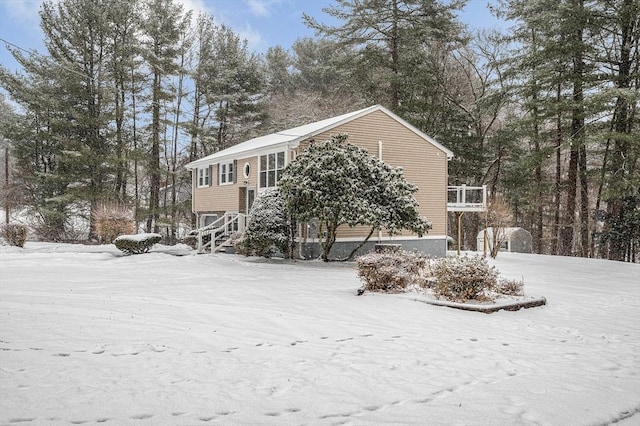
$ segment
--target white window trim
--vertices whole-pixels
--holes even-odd
[[[229,185],[233,184],[233,177],[234,173],[233,169],[234,161],[222,163],[218,163],[218,181],[220,186]],[[224,174],[222,173],[224,168]],[[223,177],[225,178],[223,183]]]
[[[211,181],[210,166],[206,165],[208,166],[202,167],[198,167],[196,170],[196,184],[197,188],[207,187],[211,186]]]
[[[262,190],[270,188],[276,188],[278,185],[277,172],[278,170],[282,171],[287,166],[288,160],[288,150],[280,150],[259,155],[257,159],[258,165],[257,185],[260,194]],[[275,185],[269,186],[268,183],[268,172],[271,171],[268,167],[268,155],[275,155],[276,164],[276,168],[274,170],[276,173],[276,180]],[[261,157],[267,156],[267,168],[266,185],[264,186],[261,185],[262,167]],[[277,156],[280,152],[284,154],[284,161],[281,169],[278,169],[277,162]]]
[[[248,162],[246,162],[243,167],[243,175],[245,179],[249,178],[249,177],[251,173],[251,164]]]
[[[206,213],[200,215],[200,226],[202,227],[206,226],[206,218],[210,217],[213,218],[210,223],[211,223],[215,222],[218,218],[218,215],[216,214],[212,214]]]

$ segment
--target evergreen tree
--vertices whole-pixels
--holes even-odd
[[[313,144],[306,149],[292,162],[286,167],[278,184],[287,209],[293,218],[299,222],[307,222],[316,218],[320,225],[319,236],[326,230],[326,237],[321,240],[323,261],[328,261],[331,248],[336,240],[338,228],[343,225],[352,227],[360,225],[371,227],[369,235],[362,243],[363,244],[369,239],[375,230],[385,228],[392,234],[401,229],[409,229],[421,236],[429,230],[432,225],[418,214],[416,201],[412,194],[418,190],[414,185],[406,181],[400,169],[393,169],[370,155],[365,150],[347,142],[347,134],[336,135],[327,141]],[[355,249],[349,257],[356,253]]]
[[[257,55],[249,52],[246,40],[241,40],[239,36],[229,28],[223,25],[214,27],[214,34],[212,40],[212,51],[209,60],[203,64],[206,86],[207,103],[212,105],[215,119],[217,123],[216,145],[214,150],[222,150],[256,135],[255,130],[264,120],[261,98],[265,82],[262,64]]]
[[[462,7],[465,2],[457,0],[445,3],[435,0],[364,0],[360,1],[344,0],[337,0],[336,5],[323,9],[324,12],[340,21],[340,25],[332,26],[324,24],[307,15],[303,16],[306,24],[328,38],[340,44],[354,48],[357,56],[353,69],[358,75],[353,81],[360,84],[374,102],[382,104],[397,112],[401,112],[401,105],[408,100],[416,87],[425,83],[424,77],[417,80],[411,78],[417,61],[424,65],[425,54],[436,41],[442,44],[458,42],[461,28],[455,17],[454,12]]]
[[[269,257],[275,253],[280,253],[290,258],[292,257],[292,240],[291,235],[293,230],[291,219],[286,211],[284,201],[280,194],[278,189],[270,189],[261,194],[255,201],[248,216],[248,225],[240,243],[242,249],[246,255],[256,255],[265,257]]]
[[[151,99],[149,108],[151,116],[150,136],[151,140],[149,158],[147,167],[149,178],[149,192],[148,211],[146,225],[146,232],[158,232],[157,220],[159,216],[161,175],[160,162],[161,133],[163,129],[162,116],[162,105],[172,97],[172,93],[168,92],[165,83],[167,78],[176,74],[178,67],[176,61],[181,30],[187,25],[189,17],[184,14],[182,5],[170,0],[147,0],[142,29],[144,38],[142,54],[151,73]]]

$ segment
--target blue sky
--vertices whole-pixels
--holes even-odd
[[[250,48],[259,53],[265,52],[268,47],[278,44],[288,49],[297,38],[305,36],[314,36],[313,31],[307,28],[302,21],[303,12],[315,17],[321,22],[326,22],[328,18],[321,9],[335,3],[331,0],[179,0],[188,9],[209,12],[217,22],[226,24],[248,41]],[[38,11],[42,0],[0,0],[0,37],[25,49],[33,49],[44,54]],[[475,29],[488,28],[504,28],[507,24],[492,17],[487,8],[487,3],[495,3],[497,0],[470,0],[460,16],[462,21]],[[13,69],[18,67],[4,43],[0,42],[0,63]]]

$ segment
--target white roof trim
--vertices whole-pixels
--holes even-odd
[[[453,153],[433,139],[422,132],[418,129],[384,107],[379,105],[375,105],[364,109],[323,120],[252,139],[189,163],[184,167],[191,169],[245,157],[249,157],[279,150],[296,148],[300,142],[313,136],[324,132],[340,125],[376,111],[381,111],[418,135],[445,153],[449,159],[453,157]]]

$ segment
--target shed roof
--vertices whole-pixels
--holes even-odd
[[[271,151],[282,147],[296,148],[300,142],[313,136],[379,110],[397,121],[445,153],[449,159],[453,157],[453,153],[433,139],[389,110],[379,104],[370,107],[323,120],[255,138],[249,140],[189,163],[184,167],[191,169],[203,166],[232,160],[244,156],[257,155],[264,151]]]

